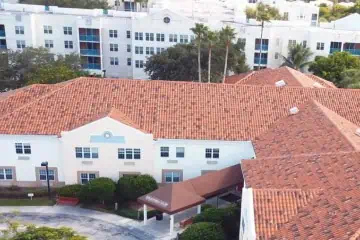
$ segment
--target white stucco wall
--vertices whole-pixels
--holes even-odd
[[[242,191],[241,212],[240,230],[240,234],[239,239],[242,240],[255,240],[256,238],[255,223],[254,210],[253,197],[253,193],[252,188],[246,188],[244,187]]]

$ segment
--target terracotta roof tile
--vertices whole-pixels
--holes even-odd
[[[243,79],[246,77],[250,76],[250,75],[255,73],[254,71],[250,71],[248,72],[242,73],[230,76],[227,76],[225,79],[225,83],[230,84],[234,84]]]
[[[338,88],[334,85],[335,84],[331,82],[315,75],[311,74],[306,74],[307,76],[320,84],[326,87],[334,88]]]

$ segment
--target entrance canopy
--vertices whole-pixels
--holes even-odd
[[[243,178],[240,164],[217,171],[211,172],[195,178],[181,182],[172,184],[168,184],[150,193],[138,198],[138,202],[148,205],[158,210],[171,215],[184,210],[195,206],[205,202],[207,199],[222,193],[236,186],[243,184]]]

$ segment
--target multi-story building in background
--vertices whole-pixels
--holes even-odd
[[[302,2],[273,2],[272,5],[278,7],[285,20],[265,23],[262,45],[261,58],[260,57],[260,23],[245,17],[244,10],[246,6],[254,6],[253,2],[237,3],[230,0],[222,2],[212,0],[205,5],[203,1],[198,1],[196,6],[191,6],[192,2],[187,0],[180,3],[173,1],[155,1],[140,5],[129,2],[113,3],[118,10],[60,8],[55,6],[45,6],[2,3],[0,14],[0,48],[6,49],[20,50],[28,46],[49,48],[52,53],[61,54],[78,53],[81,57],[84,69],[100,74],[105,71],[107,76],[140,79],[146,79],[147,75],[143,70],[148,57],[176,44],[190,42],[194,37],[190,29],[197,23],[203,23],[214,30],[218,30],[227,25],[236,28],[237,38],[245,42],[245,51],[248,65],[252,68],[279,67],[283,62],[282,56],[287,56],[289,44],[302,43],[310,48],[314,53],[313,57],[320,55],[325,56],[336,51],[347,51],[355,55],[360,55],[360,27],[352,23],[360,21],[360,15],[354,14],[342,19],[329,23],[318,23],[318,7]]]

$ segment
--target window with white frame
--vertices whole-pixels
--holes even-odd
[[[145,40],[148,41],[154,41],[154,33],[145,33]]]
[[[118,33],[117,30],[109,30],[109,37],[112,38],[117,38],[118,37]]]
[[[159,33],[157,33],[156,36],[156,41],[160,42],[164,42],[165,40],[165,34]]]
[[[73,49],[73,41],[64,41],[65,49]]]
[[[39,172],[39,179],[42,181],[47,181],[47,174],[45,169],[40,169]],[[55,172],[54,170],[50,170],[49,168],[48,172],[49,170],[49,179],[50,181],[54,181],[55,179]]]
[[[275,54],[275,57],[273,58],[278,59],[279,57],[279,53],[277,51]]]
[[[322,42],[317,42],[317,46],[316,49],[319,50],[324,50],[324,43]]]
[[[24,49],[26,46],[25,40],[17,40],[16,42],[17,44],[17,48],[20,49]]]
[[[135,54],[143,54],[143,47],[141,46],[142,47],[138,46],[135,46]]]
[[[15,31],[16,35],[24,35],[24,26],[15,26]]]
[[[72,27],[63,27],[64,36],[65,35],[72,35]]]
[[[307,46],[307,41],[305,40],[302,41],[302,45],[305,49]]]
[[[13,174],[14,174],[12,169],[10,168],[6,168],[0,167],[0,180],[13,180],[14,176],[13,178]]]
[[[288,21],[289,19],[289,12],[284,12],[283,15],[283,19],[284,21]]]
[[[167,147],[163,146],[165,147],[160,147],[160,156],[163,157],[169,157],[169,147]]]
[[[110,65],[119,65],[119,61],[118,57],[110,57]]]
[[[127,39],[131,39],[131,31],[127,30],[126,33],[126,35]]]
[[[82,158],[91,159],[89,158],[97,159],[99,157],[98,148],[92,147],[94,148],[86,147],[75,147],[75,154],[76,158]]]
[[[289,48],[290,47],[296,45],[296,40],[289,40],[288,43]]]
[[[144,61],[142,60],[135,60],[135,67],[138,68],[143,68],[144,66]]]
[[[44,34],[52,34],[53,33],[52,26],[44,25]]]
[[[169,34],[169,42],[177,42],[177,34]]]
[[[153,55],[154,53],[154,47],[146,47],[146,55]]]
[[[127,58],[127,65],[130,66],[132,65],[132,59],[131,58]]]
[[[185,154],[185,148],[183,147],[176,147],[176,157],[179,158],[184,158]]]
[[[127,44],[127,52],[131,52],[131,45],[129,44]]]
[[[85,184],[94,179],[96,179],[96,174],[94,173],[81,173],[80,176],[81,184]]]
[[[28,143],[15,143],[15,149],[17,154],[31,154],[31,145]]]
[[[54,48],[54,45],[53,40],[45,40],[45,47],[48,48]]]
[[[188,35],[180,35],[180,43],[188,43]]]
[[[143,33],[141,32],[135,32],[135,40],[143,40]]]
[[[118,159],[141,159],[141,150],[138,148],[118,148]]]
[[[219,157],[219,148],[206,148],[205,151],[205,158],[209,158],[218,159]]]
[[[177,171],[168,171],[164,173],[165,177],[164,175],[165,181],[167,183],[171,183],[180,182],[181,180],[181,173]]]
[[[110,46],[110,51],[118,52],[118,44],[115,44],[111,43]]]

